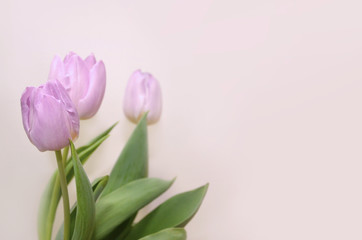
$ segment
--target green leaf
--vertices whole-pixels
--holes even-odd
[[[105,196],[113,191],[126,184],[137,179],[147,177],[148,167],[147,123],[147,114],[144,114],[122,151],[110,174],[109,180],[107,185],[102,194],[101,198]]]
[[[169,188],[174,181],[168,181],[152,178],[146,178],[144,179],[139,179],[127,184],[99,199],[96,205],[96,226],[94,234],[96,240],[102,239],[108,235],[114,229],[140,209],[157,197]]]
[[[147,130],[147,113],[143,115],[121,153],[111,172],[109,182],[106,188],[103,192],[101,197],[102,197],[124,185],[134,180],[147,177],[148,167],[148,153]],[[121,239],[124,235],[128,233],[137,214],[136,213],[126,220],[119,226],[114,229],[104,240],[110,240]]]
[[[182,193],[175,196],[169,199],[163,203],[158,207],[150,213],[133,227],[130,232],[125,239],[128,240],[136,240],[145,236],[155,233],[159,231],[167,228],[180,227],[184,227],[191,219],[196,213],[200,206],[208,188],[208,184],[191,191]]]
[[[87,145],[80,147],[77,149],[77,153],[81,152],[93,145],[101,139],[106,136],[109,135],[109,134],[118,123],[117,121],[116,123],[115,123],[110,127],[95,138],[90,141]]]
[[[94,201],[96,202],[102,192],[106,186],[108,182],[109,176],[107,175],[103,177],[100,177],[94,180],[92,184],[92,188],[94,195]]]
[[[38,230],[39,240],[51,240],[52,231],[56,210],[61,197],[61,192],[60,185],[58,177],[58,171],[55,171],[50,180],[42,196],[39,210],[38,215]],[[77,149],[77,151],[80,161],[84,164],[88,160],[91,155],[100,145],[105,140],[109,137],[108,133],[109,134],[116,124],[114,124],[109,128],[101,134],[95,138],[88,144],[84,146]],[[68,184],[72,179],[74,175],[71,159],[69,159],[65,170],[67,180]]]
[[[77,150],[77,154],[79,158],[82,165],[88,160],[91,155],[100,145],[105,140],[110,136],[108,135],[105,136],[101,138],[96,142],[85,149],[84,149],[78,153],[78,151]],[[67,165],[65,169],[66,173],[66,176],[68,183],[71,181],[74,176],[74,172],[72,158],[71,158],[67,161]]]
[[[94,196],[94,201],[96,202],[99,196],[106,185],[108,180],[108,175],[106,175],[106,176],[95,179],[92,183],[92,188]],[[77,210],[77,203],[75,203],[72,207],[70,215],[70,227],[71,237],[74,230],[75,225],[75,221]],[[64,238],[64,226],[63,223],[59,230],[56,237],[56,240],[63,240]]]
[[[161,231],[147,236],[140,239],[138,240],[186,240],[187,234],[186,236],[186,231],[182,228],[169,228]]]
[[[118,226],[113,229],[107,236],[102,238],[102,240],[119,240],[124,239],[124,237],[128,234],[137,215],[137,212],[136,212]]]
[[[60,199],[61,194],[60,185],[58,178],[58,171],[54,174],[53,174],[45,190],[42,195],[40,202],[40,206],[38,214],[38,234],[39,240],[51,240],[52,229],[54,221],[56,209]]]
[[[87,176],[79,159],[75,149],[74,144],[70,141],[71,150],[74,169],[74,173],[76,182],[77,198],[77,211],[76,215],[74,231],[72,237],[73,240],[87,240],[91,239],[95,225],[95,208],[94,197],[91,185]]]

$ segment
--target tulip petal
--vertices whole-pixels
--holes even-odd
[[[78,107],[78,112],[81,119],[87,119],[95,115],[99,108],[103,99],[106,85],[106,75],[105,66],[102,60],[94,65],[90,72],[90,78],[88,90],[86,94],[83,98],[79,100]]]
[[[64,65],[60,57],[61,56],[56,55],[53,59],[51,65],[49,74],[48,79],[58,79],[60,80],[64,78],[65,76],[65,72]]]
[[[75,108],[74,104],[70,98],[66,91],[60,82],[56,80],[54,80],[45,85],[45,91],[46,91],[48,95],[52,96],[56,99],[60,101],[63,105],[66,112],[67,118],[69,123],[68,125],[72,141],[73,139],[74,141],[77,137],[79,132],[79,118],[78,113]]]
[[[154,123],[158,121],[161,115],[162,107],[162,101],[161,90],[160,86],[158,82],[152,75],[148,73],[144,73],[138,70],[133,73],[128,82],[126,89],[123,108],[126,116],[131,122],[137,123],[142,115],[146,112],[149,112],[147,119],[148,124]]]
[[[146,78],[147,85],[149,94],[148,93],[146,103],[144,107],[144,111],[148,111],[149,112],[147,120],[148,120],[148,124],[152,124],[158,121],[161,115],[162,107],[162,97],[161,90],[160,86],[158,82],[153,76],[149,74]]]
[[[29,133],[33,118],[33,108],[33,104],[31,99],[34,91],[35,91],[35,88],[33,87],[27,87],[23,94],[22,95],[21,100],[21,104],[22,118],[24,129],[28,137],[29,137]]]
[[[50,80],[44,85],[40,86],[37,88],[31,87],[26,89],[23,94],[21,100],[22,115],[24,128],[30,141],[41,151],[52,150],[59,150],[68,145],[70,139],[74,139],[78,136],[79,130],[79,117],[73,103],[60,82],[56,80]]]
[[[58,150],[68,145],[67,141],[71,137],[69,133],[67,123],[67,119],[64,113],[64,108],[61,103],[54,98],[50,96],[42,94],[38,94],[34,100],[34,113],[37,117],[34,120],[29,133],[31,140],[34,144],[40,151],[51,150]]]
[[[76,53],[71,51],[71,52],[68,53],[65,57],[63,61],[64,63],[68,63],[70,61],[71,57],[74,57],[72,56],[76,55]]]
[[[124,112],[128,119],[136,124],[144,111],[145,100],[146,96],[146,88],[144,85],[144,78],[143,74],[140,70],[136,70],[131,76],[128,82],[125,93],[124,102]]]
[[[67,63],[65,63],[65,70],[69,79],[71,88],[67,91],[75,106],[78,107],[79,100],[87,93],[89,85],[89,72],[88,68],[85,63],[80,57],[76,55],[72,55]]]
[[[62,61],[59,56],[54,57],[49,76],[50,81],[56,79],[63,85],[70,97],[79,113],[79,115],[83,120],[91,117],[98,111],[104,96],[106,76],[105,71],[104,63],[100,61],[97,63],[94,54],[91,54],[84,60],[72,51]]]
[[[96,59],[94,55],[95,54],[92,54],[88,56],[84,61],[86,64],[89,70],[96,64]]]

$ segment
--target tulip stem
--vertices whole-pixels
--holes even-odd
[[[66,166],[66,164],[69,150],[69,146],[67,146],[63,149],[63,153],[62,158],[64,169]]]
[[[63,199],[64,217],[64,240],[69,240],[70,232],[70,211],[69,198],[66,179],[62,155],[60,150],[55,151],[58,166],[59,174],[60,185],[61,187]]]

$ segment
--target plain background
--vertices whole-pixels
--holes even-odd
[[[22,126],[19,100],[25,87],[43,84],[47,79],[50,63],[56,53],[63,57],[71,50],[84,57],[92,52],[105,62],[107,70],[107,89],[101,108],[95,118],[81,123],[81,135],[76,144],[80,146],[115,122],[121,121],[109,138],[87,163],[86,168],[91,180],[100,175],[108,173],[134,127],[125,118],[122,111],[123,96],[126,83],[132,72],[138,68],[152,73],[162,85],[164,103],[161,122],[149,128],[150,156],[150,176],[168,179],[178,176],[174,186],[154,203],[147,207],[143,214],[171,195],[209,183],[209,191],[199,212],[187,228],[190,240],[302,240],[339,239],[362,240],[362,164],[361,160],[362,128],[362,26],[361,1],[286,0],[230,1],[203,1],[136,0],[90,1],[6,0],[0,2],[0,105],[1,109],[0,140],[1,151],[0,170],[1,193],[0,216],[0,239],[36,239],[36,215],[40,196],[50,176],[57,166],[52,152],[40,153],[28,140]],[[57,223],[58,227],[62,216],[60,208]]]

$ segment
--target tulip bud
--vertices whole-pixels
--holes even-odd
[[[29,139],[40,151],[53,150],[59,150],[70,144],[69,143],[69,139],[75,140],[78,136],[79,130],[79,117],[73,103],[61,83],[56,80],[52,80],[38,87],[27,87],[21,98],[21,106],[23,125],[26,133]]]
[[[89,56],[84,60],[71,51],[62,61],[59,56],[55,56],[52,62],[49,75],[49,79],[56,79],[60,81],[68,93],[76,108],[81,119],[86,119],[90,118],[96,114],[102,102],[105,90],[106,82],[106,73],[103,61],[99,61],[97,62],[93,54]]]
[[[128,82],[126,89],[124,100],[124,112],[127,118],[132,122],[137,123],[144,113],[148,112],[147,120],[148,124],[152,124],[158,121],[160,117],[162,109],[162,101],[161,90],[160,86],[158,82],[152,75],[148,73],[144,73],[138,70],[133,73]]]

